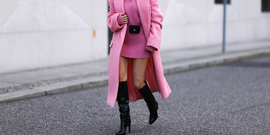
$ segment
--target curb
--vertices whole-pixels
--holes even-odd
[[[26,90],[8,93],[6,94],[0,95],[0,103],[2,103],[20,100],[30,98],[38,97],[43,96],[56,94],[66,92],[72,91],[85,89],[90,88],[107,85],[108,83],[108,76],[99,76],[99,77],[73,81],[69,82],[62,82],[44,87],[35,88],[30,90]]]
[[[108,85],[108,75],[103,75],[101,76],[97,76],[90,78],[83,79],[70,81],[71,82],[62,82],[51,85],[44,87],[40,87],[29,90],[24,90],[0,95],[0,103],[15,101],[24,99],[37,97],[55,94],[72,91],[86,89],[101,86]],[[270,55],[270,49],[264,49],[262,50],[258,50],[247,52],[243,52],[231,54],[224,54],[217,56],[209,58],[205,58],[187,61],[184,61],[180,63],[174,63],[166,64],[163,66],[164,72],[165,75],[175,73],[187,71],[206,67],[229,63],[241,60],[249,59],[257,57],[262,56]]]
[[[188,70],[192,70],[200,68],[208,67],[218,65],[234,62],[238,61],[243,60],[254,58],[256,57],[270,55],[270,49],[266,49],[262,50],[258,50],[249,52],[245,52],[233,54],[223,54],[219,56],[211,57],[213,58],[208,58],[193,60],[185,62],[179,63],[174,63],[166,65],[163,66],[164,72],[165,75],[174,73],[188,71]]]

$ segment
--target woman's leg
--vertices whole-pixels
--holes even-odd
[[[133,59],[133,82],[136,89],[140,89],[145,86],[145,84],[144,80],[146,68],[148,60],[148,58],[143,58],[141,59]]]
[[[137,88],[139,92],[140,92],[144,99],[148,107],[150,113],[149,120],[149,124],[153,124],[156,120],[158,117],[157,111],[158,107],[158,103],[156,102],[155,98],[152,93],[148,86],[145,82],[144,79],[147,65],[148,59],[133,59],[133,79],[135,88]]]
[[[120,55],[119,66],[119,82],[127,81],[127,76],[128,64],[129,58],[121,57]]]
[[[119,80],[118,93],[117,98],[119,109],[120,115],[120,119],[121,123],[120,124],[120,128],[119,132],[116,133],[116,135],[122,135],[126,133],[126,128],[129,127],[129,133],[130,131],[130,126],[131,122],[130,117],[129,100],[128,88],[127,83],[127,74],[128,62],[128,58],[120,57],[119,68]]]

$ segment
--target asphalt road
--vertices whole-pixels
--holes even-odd
[[[159,104],[159,119],[152,125],[148,125],[148,117],[149,113],[143,100],[138,101],[134,103],[130,103],[132,124],[131,122],[131,134],[136,134],[171,135],[175,134],[192,135],[196,134],[200,135],[217,134],[240,135],[270,135],[270,56],[250,60],[212,67],[195,70],[181,73],[168,75],[166,77],[173,92],[167,99],[163,100],[158,92],[154,94]],[[108,86],[90,89],[70,92],[6,103],[0,104],[0,134],[8,135],[19,134],[30,135],[35,134],[44,134],[48,135],[53,134],[61,135],[63,134],[84,135],[107,134],[115,134],[119,129],[119,117],[118,106],[112,109],[106,104],[107,92]]]

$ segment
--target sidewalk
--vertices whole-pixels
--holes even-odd
[[[108,72],[107,67],[108,59],[105,59],[97,61],[92,62],[56,67],[43,69],[28,71],[15,73],[0,75],[0,103],[5,102],[18,100],[27,98],[47,95],[65,92],[70,91],[90,88],[109,84],[108,83]],[[164,70],[164,74],[167,74],[179,72],[210,66],[221,64],[254,57],[264,55],[270,55],[270,40],[260,40],[262,41],[257,41],[241,43],[228,44],[226,48],[226,53],[224,54],[221,53],[221,46],[213,46],[197,48],[187,49],[182,49],[167,51],[162,51],[161,56]]]

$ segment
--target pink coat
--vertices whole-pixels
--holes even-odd
[[[137,0],[137,3],[139,14],[147,41],[146,46],[150,46],[155,48],[156,50],[151,53],[151,57],[149,59],[146,71],[145,79],[149,86],[152,92],[160,92],[163,99],[167,98],[171,92],[171,90],[164,76],[162,64],[160,56],[159,49],[161,41],[161,32],[162,26],[163,16],[160,9],[158,0]],[[110,45],[111,49],[110,52],[108,68],[109,78],[109,88],[107,100],[108,105],[109,105],[113,108],[115,104],[117,98],[119,79],[119,61],[121,49],[124,41],[127,28],[127,24],[121,25],[118,24],[118,15],[125,13],[124,8],[124,0],[109,0],[110,11],[108,14],[108,24],[110,29],[114,32],[112,41]],[[130,58],[128,69],[128,82],[129,98],[130,102],[134,102],[142,98],[141,94],[140,94],[133,84],[132,69],[132,62]]]

